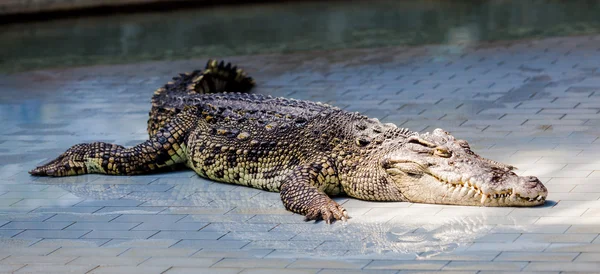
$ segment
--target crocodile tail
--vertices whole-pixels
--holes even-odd
[[[247,76],[245,72],[230,63],[225,64],[223,61],[209,60],[204,70],[196,70],[178,75],[162,87],[157,89],[152,96],[152,106],[149,117],[147,130],[150,136],[154,134],[174,117],[181,109],[180,103],[173,104],[176,98],[185,98],[190,95],[199,94],[230,92],[248,92],[255,84],[253,79]]]
[[[202,94],[209,93],[232,92],[249,92],[250,90],[255,84],[254,80],[246,74],[243,70],[238,68],[230,63],[210,59],[207,63],[204,71],[192,79],[191,83],[187,86],[188,94]]]

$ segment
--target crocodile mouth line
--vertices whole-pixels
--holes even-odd
[[[488,200],[492,201],[496,201],[500,204],[510,202],[520,201],[525,202],[545,202],[546,197],[542,195],[538,195],[535,197],[524,197],[517,193],[512,188],[504,191],[498,192],[485,193],[483,190],[478,187],[476,183],[473,183],[469,180],[462,181],[464,180],[450,181],[436,176],[432,176],[435,178],[444,186],[446,187],[449,192],[453,195],[458,193],[462,193],[462,197],[473,198],[479,196],[481,197],[480,201],[483,206]]]

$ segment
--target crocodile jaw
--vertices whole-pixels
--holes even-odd
[[[473,179],[459,180],[445,180],[429,174],[423,174],[417,178],[407,174],[401,175],[392,175],[392,179],[397,185],[408,202],[472,206],[508,207],[512,206],[519,207],[535,206],[544,204],[547,196],[547,190],[537,178],[516,176],[511,181],[499,182],[484,182]]]
[[[537,178],[529,176],[523,177],[515,176],[504,181],[490,181],[486,182],[482,180],[471,178],[461,178],[461,180],[451,180],[436,178],[439,184],[446,194],[443,200],[444,204],[463,204],[467,201],[473,205],[492,206],[534,206],[544,204],[547,196],[547,190]]]

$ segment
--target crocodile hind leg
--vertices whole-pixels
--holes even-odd
[[[348,217],[347,211],[341,206],[330,198],[323,190],[326,185],[325,181],[331,181],[325,177],[334,175],[327,172],[327,168],[323,168],[323,164],[312,164],[297,168],[282,184],[280,188],[280,195],[283,203],[287,210],[304,215],[306,221],[323,219],[327,223],[337,220],[345,221]]]
[[[187,161],[187,154],[185,146],[185,141],[189,133],[197,123],[197,108],[189,107],[179,114],[169,123],[148,140],[131,148],[126,148],[122,146],[100,142],[85,144],[79,144],[72,147],[53,161],[32,170],[28,173],[37,176],[52,176],[56,177],[95,173],[118,175],[128,175],[148,173],[170,166]]]

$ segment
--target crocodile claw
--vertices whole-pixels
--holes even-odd
[[[335,221],[340,220],[346,222],[349,217],[347,211],[337,203],[332,200],[328,200],[325,204],[315,207],[308,212],[305,217],[305,221],[316,220],[320,220],[320,219],[324,220],[328,225]]]

